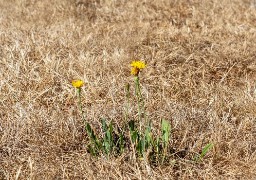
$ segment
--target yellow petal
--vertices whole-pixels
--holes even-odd
[[[140,69],[144,69],[146,65],[145,64],[144,62],[140,61],[132,61],[131,65],[132,67]]]
[[[132,67],[131,72],[131,74],[137,76],[138,75],[140,70],[138,69],[140,68]]]
[[[72,83],[73,87],[77,88],[81,88],[84,84],[85,83],[81,80],[73,80]]]

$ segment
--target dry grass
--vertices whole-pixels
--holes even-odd
[[[256,179],[256,42],[256,8],[250,0],[239,1],[215,0],[204,1],[192,0],[171,1],[167,0],[128,0],[57,0],[53,1],[17,0],[0,0],[0,139],[0,179],[206,179]],[[83,91],[83,104],[87,111],[88,119],[95,128],[100,127],[99,118],[105,117],[114,122],[115,126],[123,124],[124,100],[124,85],[132,80],[129,71],[129,62],[134,59],[141,59],[146,61],[148,65],[141,75],[142,90],[146,100],[146,109],[157,130],[161,117],[170,120],[172,125],[172,146],[180,150],[188,148],[190,152],[197,152],[209,142],[213,142],[215,146],[201,163],[196,164],[186,159],[177,159],[177,165],[171,164],[152,168],[145,162],[137,162],[129,158],[131,152],[126,152],[123,156],[107,160],[104,156],[95,158],[87,153],[85,147],[87,141],[76,105],[75,93],[70,83],[73,78],[81,78],[87,83]],[[136,115],[136,106],[130,110]]]

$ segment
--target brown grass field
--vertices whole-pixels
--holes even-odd
[[[0,179],[256,179],[256,3],[252,0],[212,0],[206,1],[190,0],[58,0],[0,0]],[[113,121],[115,127],[125,124],[124,117],[125,101],[125,84],[130,83],[133,91],[133,78],[130,74],[130,62],[136,59],[144,60],[147,66],[140,75],[143,96],[145,100],[147,114],[154,126],[154,133],[158,132],[160,119],[165,118],[172,123],[171,146],[180,151],[186,149],[189,153],[198,152],[211,141],[214,145],[202,161],[195,163],[188,156],[174,159],[171,163],[152,167],[146,160],[134,159],[128,148],[121,156],[106,158],[103,154],[95,158],[87,152],[86,145],[88,141],[76,103],[77,101],[75,91],[71,84],[72,79],[80,78],[86,83],[82,90],[82,102],[87,114],[87,119],[100,135],[100,118],[104,117],[109,121]],[[136,104],[130,107],[130,118],[137,118]]]

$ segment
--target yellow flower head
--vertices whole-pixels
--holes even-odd
[[[138,76],[140,70],[138,68],[134,67],[132,67],[131,70],[131,74],[137,76]]]
[[[132,61],[131,66],[135,68],[138,68],[140,70],[145,68],[146,66],[144,62],[140,61]]]
[[[144,62],[140,61],[133,61],[131,64],[132,67],[131,72],[132,75],[138,76],[139,73],[141,69],[144,69],[146,65],[145,64]]]
[[[76,88],[81,88],[84,84],[85,83],[81,80],[73,80],[72,82],[72,86]]]

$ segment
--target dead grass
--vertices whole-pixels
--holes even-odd
[[[133,0],[129,1],[91,0],[57,0],[53,1],[15,0],[6,1],[0,0],[0,7],[0,118],[0,179],[252,179],[256,178],[256,53],[256,9],[250,0],[220,1],[216,0],[204,1]],[[172,122],[172,146],[180,150],[188,148],[190,152],[199,152],[201,148],[209,142],[214,142],[214,148],[201,163],[195,164],[186,159],[177,159],[177,163],[158,167],[150,167],[146,162],[136,162],[130,158],[130,152],[126,152],[123,156],[108,160],[103,157],[93,158],[85,150],[87,140],[77,111],[73,88],[70,83],[73,78],[81,78],[87,83],[83,91],[83,104],[87,111],[89,121],[98,129],[100,116],[113,120],[116,126],[123,124],[124,100],[124,85],[132,80],[129,73],[129,64],[132,59],[141,59],[146,61],[148,66],[142,74],[142,90],[146,100],[146,109],[155,127],[159,126],[160,118],[166,118]],[[131,111],[135,116],[136,107],[132,107]]]

